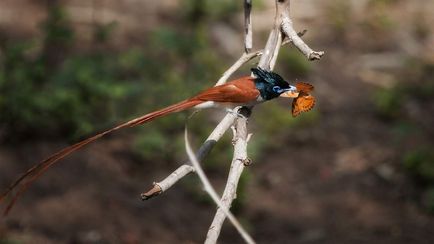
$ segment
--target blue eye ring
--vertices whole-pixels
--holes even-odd
[[[272,90],[277,93],[280,93],[284,91],[279,87],[281,86],[273,86]]]

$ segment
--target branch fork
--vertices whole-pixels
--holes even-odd
[[[310,48],[300,37],[307,31],[305,29],[302,33],[298,33],[294,30],[293,26],[292,21],[289,17],[290,16],[284,16],[282,20],[281,27],[282,31],[286,36],[289,40],[289,41],[293,43],[295,47],[307,57],[309,61],[317,60],[321,59],[321,57],[326,53],[323,51],[315,51]]]
[[[166,191],[177,182],[190,173],[194,172],[198,174],[207,191],[218,206],[217,211],[211,224],[208,231],[205,243],[210,244],[216,243],[225,219],[229,218],[240,234],[247,243],[254,243],[253,239],[244,230],[237,220],[229,211],[233,201],[236,197],[236,189],[244,167],[253,164],[247,153],[247,146],[253,134],[247,132],[247,124],[251,111],[252,107],[241,107],[229,112],[216,127],[199,149],[196,155],[192,154],[186,135],[186,147],[190,160],[182,165],[166,178],[159,182],[154,183],[152,188],[148,191],[140,195],[143,201],[159,195]],[[264,49],[254,52],[250,52],[252,48],[252,28],[250,15],[252,2],[251,0],[244,0],[245,25],[244,32],[244,47],[245,51],[242,55],[222,76],[217,82],[215,86],[224,84],[230,76],[244,64],[256,57],[260,57],[258,67],[268,70],[273,70],[281,46],[291,43],[310,61],[319,60],[324,55],[324,51],[314,51],[300,38],[306,33],[306,29],[298,33],[294,30],[292,21],[289,15],[290,0],[276,0],[276,11],[274,25],[271,31],[266,45]],[[219,201],[217,195],[210,184],[198,162],[204,159],[218,141],[230,127],[233,132],[233,136],[232,143],[234,147],[234,152],[226,186],[220,200]]]

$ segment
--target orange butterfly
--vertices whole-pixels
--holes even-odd
[[[298,96],[293,100],[292,107],[292,116],[295,117],[304,112],[310,111],[314,106],[315,104],[315,98],[311,95],[309,94],[314,88],[311,84],[299,82],[295,85],[296,87],[298,92]]]

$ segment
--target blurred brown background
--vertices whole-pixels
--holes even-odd
[[[314,84],[318,103],[314,110],[293,119],[290,114],[290,100],[273,101],[255,108],[249,127],[254,134],[248,149],[254,164],[245,170],[233,210],[259,243],[434,243],[434,56],[434,1],[374,0],[293,0],[290,6],[296,30],[309,29],[304,38],[314,50],[325,50],[326,54],[320,61],[309,62],[291,46],[283,47],[275,70],[289,80],[305,80]],[[124,0],[69,0],[1,0],[0,9],[0,189],[4,189],[19,173],[59,149],[122,121],[183,99],[213,84],[225,70],[242,54],[242,1],[182,0]],[[121,131],[99,141],[67,158],[49,171],[26,192],[8,217],[0,220],[0,243],[202,243],[216,209],[193,174],[164,194],[150,201],[140,202],[139,193],[148,189],[152,182],[166,177],[186,158],[182,134],[187,113],[168,116],[138,128]],[[232,151],[229,132],[202,164],[217,188],[222,190],[228,170]],[[274,18],[274,0],[255,0],[253,10],[254,50],[263,48]],[[190,136],[197,148],[222,116],[222,111],[206,110],[195,116],[191,122]],[[243,243],[232,226],[226,223],[220,238],[220,243]],[[233,77],[247,74],[255,59]]]

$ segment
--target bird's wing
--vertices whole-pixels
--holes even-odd
[[[219,86],[213,87],[204,91],[193,98],[204,101],[211,101],[225,103],[247,103],[256,100],[260,93],[257,89],[252,78],[250,77],[244,77],[239,79],[238,79]]]

